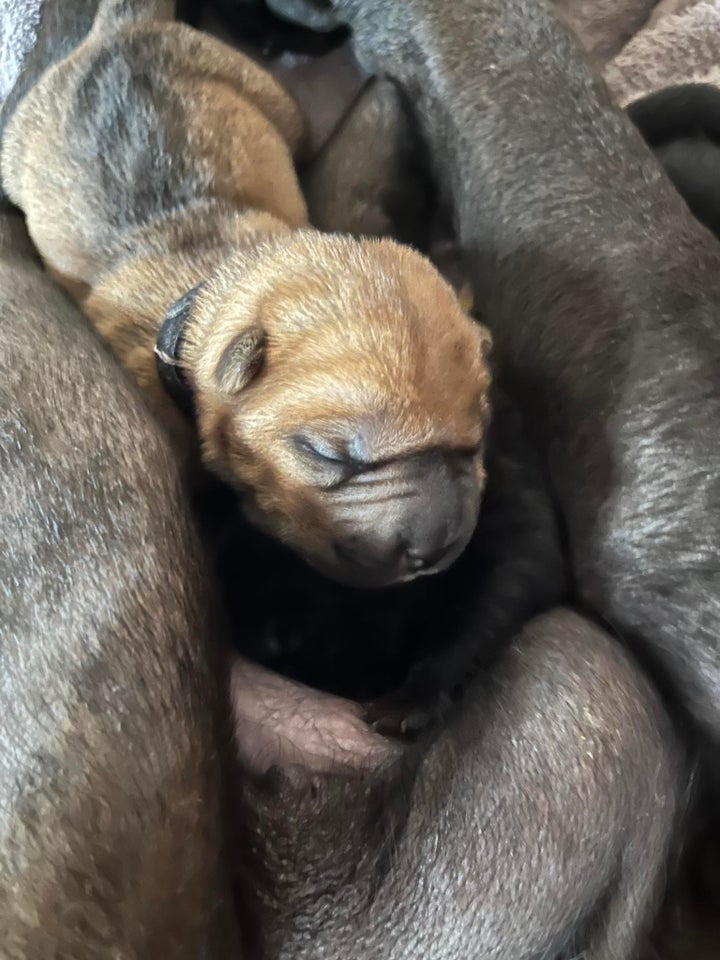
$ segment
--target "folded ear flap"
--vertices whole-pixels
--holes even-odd
[[[260,325],[255,324],[246,328],[234,337],[224,350],[215,370],[215,379],[218,387],[225,395],[234,396],[247,386],[260,370],[264,359],[266,340],[266,334]]]
[[[207,281],[201,281],[168,307],[163,325],[161,329],[158,341],[162,338],[171,345],[171,354],[175,355],[178,351],[178,344],[182,338],[182,333],[198,295],[206,285]]]
[[[493,339],[490,331],[483,323],[477,323],[480,335],[481,352],[484,360],[487,360],[492,351],[493,345]]]
[[[187,320],[200,290],[206,285],[202,281],[168,307],[164,321],[160,328],[154,350],[157,370],[162,384],[180,409],[191,418],[195,416],[195,409],[192,391],[181,367],[181,356],[185,338],[184,333]]]

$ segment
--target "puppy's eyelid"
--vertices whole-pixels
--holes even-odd
[[[350,462],[347,456],[343,454],[325,441],[319,438],[311,438],[301,434],[297,434],[292,437],[292,442],[298,450],[317,459],[341,465]]]

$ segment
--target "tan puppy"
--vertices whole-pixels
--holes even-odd
[[[285,542],[321,571],[353,585],[382,586],[447,568],[463,550],[474,529],[484,475],[481,454],[488,413],[489,375],[483,358],[489,335],[465,315],[453,292],[425,258],[390,241],[361,241],[311,230],[291,159],[303,136],[301,119],[292,98],[256,64],[211,38],[172,22],[121,22],[108,32],[108,16],[69,57],[48,71],[17,108],[2,144],[2,174],[7,192],[26,214],[29,230],[47,265],[76,299],[185,444],[191,436],[167,391],[182,405],[191,398],[205,463],[244,492],[248,514],[262,529]]]

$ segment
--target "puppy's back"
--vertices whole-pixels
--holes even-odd
[[[219,684],[210,640],[203,575],[174,465],[165,442],[121,372],[72,307],[33,260],[19,222],[6,217],[0,221],[0,471],[4,493],[0,510],[0,857],[0,924],[3,956],[36,959],[54,956],[231,957],[234,934],[228,917],[221,849],[223,838],[218,726]]]
[[[268,73],[238,52],[179,23],[145,22],[109,30],[107,17],[100,17],[87,38],[66,58],[49,69],[19,104],[8,124],[2,143],[0,175],[7,194],[25,213],[33,240],[47,262],[67,279],[92,286],[100,273],[119,257],[136,256],[143,237],[164,221],[186,210],[188,222],[199,216],[208,199],[236,208],[257,207],[299,226],[306,222],[306,212],[294,178],[292,155],[302,141],[303,124],[296,103]]]

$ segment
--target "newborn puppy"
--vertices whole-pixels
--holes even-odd
[[[560,601],[566,588],[564,560],[556,520],[541,470],[528,441],[518,412],[496,386],[493,391],[493,419],[487,434],[486,468],[488,477],[478,524],[467,548],[451,568],[432,577],[382,590],[359,591],[328,580],[276,541],[254,531],[229,501],[225,506],[216,492],[204,492],[197,503],[229,611],[244,653],[279,672],[310,685],[367,703],[366,716],[381,732],[416,734],[434,720],[445,717],[452,704],[461,698],[470,677],[488,670],[529,617]]]
[[[490,337],[465,315],[453,291],[426,259],[399,244],[323,235],[309,228],[291,156],[302,136],[298,108],[278,84],[252,61],[188,27],[104,4],[89,36],[71,55],[47,71],[14,112],[1,147],[4,187],[26,214],[29,230],[47,265],[79,303],[154,403],[182,448],[192,453],[194,417],[205,465],[241,494],[245,513],[257,530],[288,547],[323,575],[353,587],[388,587],[445,570],[461,555],[474,532],[485,475],[483,453],[489,414],[489,375],[484,355]],[[473,631],[471,642],[447,639],[463,651],[441,678],[418,685],[390,725],[403,727],[420,700],[443,701],[473,666],[482,631]],[[245,602],[253,595],[253,570],[240,569],[236,581]]]
[[[263,958],[387,960],[455,960],[469,956],[504,960],[581,957],[585,960],[635,959],[663,884],[687,775],[684,758],[658,698],[633,661],[604,632],[569,610],[557,609],[527,625],[457,717],[431,743],[403,748],[375,736],[360,721],[355,705],[322,696],[240,663],[233,673],[233,699],[241,763],[259,776],[243,781],[243,854],[238,858],[246,912],[258,927],[259,953]]]
[[[230,762],[225,665],[213,600],[172,451],[138,395],[72,304],[42,270],[17,214],[0,213],[0,477],[3,491],[0,518],[0,949],[3,960],[102,957],[238,960],[241,948],[227,858],[233,831],[225,777]]]
[[[466,547],[475,525],[484,477],[482,450],[488,414],[489,376],[484,357],[489,335],[464,314],[452,290],[425,258],[396,244],[322,235],[308,227],[305,206],[291,162],[301,140],[302,124],[295,103],[267,73],[243,56],[184,25],[147,18],[114,4],[104,5],[90,35],[71,55],[48,71],[20,104],[7,127],[2,153],[2,174],[9,196],[26,214],[29,230],[47,265],[76,299],[161,412],[183,447],[195,436],[177,406],[194,413],[205,464],[242,493],[248,515],[259,528],[288,545],[322,573],[355,586],[380,587],[446,569]]]

